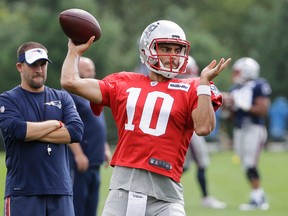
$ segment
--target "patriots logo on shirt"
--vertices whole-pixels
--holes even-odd
[[[0,107],[0,112],[3,113],[4,113],[5,109],[5,107],[3,106]]]
[[[149,84],[152,86],[155,86],[159,83],[157,81],[153,81]]]
[[[49,101],[51,102],[46,102],[45,105],[55,106],[59,108],[60,110],[62,108],[62,104],[61,101]]]

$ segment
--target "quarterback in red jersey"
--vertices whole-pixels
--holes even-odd
[[[182,174],[184,161],[190,139],[194,131],[199,135],[208,135],[215,127],[215,112],[222,102],[222,96],[212,81],[232,60],[223,58],[217,63],[214,59],[202,72],[200,78],[182,79],[175,78],[177,74],[185,73],[190,49],[190,42],[186,40],[185,34],[181,27],[172,21],[161,20],[148,25],[142,34],[139,43],[140,59],[150,70],[148,76],[133,72],[122,72],[111,74],[102,80],[88,79],[80,79],[77,68],[79,57],[89,48],[93,41],[93,37],[85,44],[76,46],[70,39],[68,45],[68,52],[62,67],[61,84],[66,90],[90,100],[92,109],[95,114],[99,114],[104,105],[110,107],[118,129],[118,143],[111,164],[114,168],[110,183],[109,194],[102,215],[106,216],[111,215],[141,216],[156,215],[164,216],[177,215],[185,215],[183,194],[183,190],[180,180]]]

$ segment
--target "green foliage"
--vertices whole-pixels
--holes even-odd
[[[133,70],[139,61],[137,42],[144,28],[150,23],[159,19],[169,19],[181,24],[187,35],[187,39],[191,41],[191,53],[198,63],[201,69],[207,65],[213,58],[218,59],[223,56],[230,57],[234,60],[242,56],[250,56],[255,58],[261,63],[262,75],[271,82],[275,95],[288,95],[285,84],[288,78],[286,74],[288,64],[286,60],[287,52],[287,4],[287,0],[280,0],[273,2],[266,0],[245,0],[241,1],[233,0],[228,1],[222,0],[217,1],[205,0],[200,1],[194,0],[180,0],[176,2],[171,0],[163,1],[117,0],[119,1],[107,0],[96,1],[92,0],[81,1],[75,0],[43,0],[11,1],[5,0],[0,3],[0,28],[6,30],[0,32],[0,39],[2,47],[0,51],[1,57],[0,61],[1,71],[5,78],[0,80],[0,92],[6,90],[19,83],[19,75],[15,68],[15,53],[18,46],[28,40],[36,40],[45,44],[49,50],[50,57],[54,62],[49,67],[49,74],[47,84],[53,87],[60,88],[59,80],[61,67],[67,51],[67,39],[59,25],[58,16],[61,11],[70,8],[81,8],[90,12],[97,18],[102,28],[102,38],[94,44],[86,54],[97,63],[98,78],[102,78],[108,74],[124,70]],[[215,81],[220,89],[226,90],[230,84],[229,68],[222,76]],[[278,81],[281,80],[280,86]]]
[[[7,90],[13,86],[19,84],[19,73],[15,69],[15,64],[17,60],[16,51],[23,38],[27,38],[29,31],[29,26],[27,25],[27,21],[18,7],[14,9],[18,12],[15,12],[8,7],[8,5],[1,1],[0,6],[0,30],[1,28],[0,35],[1,46],[0,55],[1,55],[0,62],[0,70],[1,74],[0,85],[0,92]],[[28,29],[28,31],[24,31],[20,29]]]
[[[251,47],[249,54],[255,57],[260,62],[262,75],[272,83],[273,91],[273,96],[284,95],[287,97],[287,89],[288,73],[287,75],[288,67],[287,59],[288,55],[288,41],[287,43],[288,33],[287,25],[288,17],[288,0],[280,0],[273,2],[269,1],[264,7],[254,7],[251,16],[250,25],[245,27],[244,36],[247,46]]]

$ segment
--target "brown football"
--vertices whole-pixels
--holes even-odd
[[[95,36],[94,42],[100,39],[101,35],[101,28],[98,22],[94,16],[88,12],[84,10],[75,8],[71,8],[73,9],[69,9],[62,11],[59,15],[59,22],[62,29],[65,34],[77,45],[82,44],[87,42],[91,36]]]

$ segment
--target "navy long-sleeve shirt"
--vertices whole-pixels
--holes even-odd
[[[6,152],[6,162],[7,172],[5,193],[5,197],[11,195],[42,195],[47,194],[72,195],[72,184],[69,172],[69,165],[68,146],[65,144],[55,144],[38,141],[25,141],[27,126],[26,121],[39,122],[49,120],[58,120],[64,123],[71,137],[71,142],[80,142],[82,138],[84,127],[83,123],[76,109],[74,102],[71,97],[67,92],[45,87],[45,91],[38,93],[33,93],[25,90],[18,86],[0,95],[0,126],[4,140],[4,145]],[[49,156],[47,151],[48,145],[52,150]]]
[[[100,166],[105,160],[105,144],[107,137],[106,125],[103,111],[100,116],[95,116],[90,107],[90,102],[87,100],[79,96],[71,94],[72,97],[75,103],[80,116],[85,126],[82,142],[81,140],[80,144],[82,149],[84,153],[89,159],[89,168],[94,168]],[[75,163],[73,154],[71,152],[71,162],[75,167]]]

